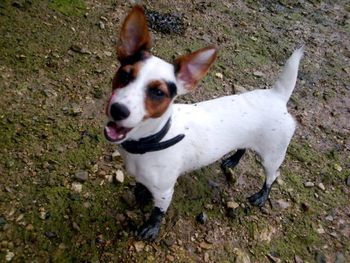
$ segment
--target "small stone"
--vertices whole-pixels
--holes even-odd
[[[296,255],[294,258],[295,263],[304,263],[304,262],[300,257]]]
[[[267,256],[272,262],[276,263],[280,263],[281,261],[282,260],[271,253],[268,253]]]
[[[234,93],[237,94],[243,93],[247,92],[247,89],[240,85],[236,84],[233,85]]]
[[[30,231],[34,230],[34,226],[32,224],[28,224],[26,227],[26,230],[29,231]]]
[[[57,234],[53,232],[47,231],[44,233],[47,238],[52,239],[57,237]]]
[[[107,181],[107,182],[112,183],[113,181],[113,176],[111,175],[106,175],[105,178]]]
[[[78,193],[82,192],[82,184],[78,182],[73,182],[71,186],[73,191],[74,191]]]
[[[115,174],[116,174],[115,177],[116,181],[120,183],[123,183],[124,181],[124,174],[122,170],[117,170]]]
[[[229,208],[235,209],[239,207],[239,204],[234,201],[230,201],[226,203],[228,209]]]
[[[122,194],[122,199],[129,207],[133,207],[134,206],[136,202],[134,194],[130,191],[126,191],[126,192]]]
[[[280,178],[276,178],[278,179],[276,180],[278,185],[281,186],[282,186],[286,183]]]
[[[326,263],[327,261],[325,256],[322,252],[318,251],[316,251],[315,254],[315,259],[316,263]]]
[[[6,224],[6,221],[4,217],[0,217],[0,226],[2,226]]]
[[[346,183],[347,186],[350,186],[350,174],[347,178]]]
[[[101,15],[100,19],[105,22],[108,22],[108,19],[106,17],[102,16]]]
[[[75,222],[73,222],[72,225],[73,229],[79,232],[80,232],[80,228],[79,225]]]
[[[345,263],[345,259],[346,261],[345,257],[342,253],[338,252],[336,255],[336,257],[334,263]]]
[[[324,228],[322,226],[318,226],[320,227],[315,230],[320,234],[324,234],[325,232]]]
[[[307,182],[303,185],[307,188],[309,188],[314,187],[314,183],[312,182]]]
[[[168,261],[173,262],[175,261],[175,257],[171,255],[167,255],[166,258]]]
[[[250,259],[248,255],[242,250],[238,248],[234,248],[235,260],[236,263],[250,263]]]
[[[198,222],[202,224],[205,224],[207,222],[208,218],[207,214],[204,212],[202,212],[196,216],[197,223]]]
[[[333,221],[334,220],[333,216],[329,215],[324,218],[328,221]]]
[[[260,71],[256,71],[252,74],[255,76],[260,78],[265,76],[266,75],[262,72]]]
[[[75,104],[74,104],[72,106],[72,114],[73,116],[77,116],[81,114],[83,111],[83,110],[79,105]]]
[[[105,25],[104,22],[100,21],[99,22],[99,26],[101,30],[104,30],[105,29]]]
[[[285,209],[289,207],[290,205],[291,204],[282,199],[278,199],[276,202],[279,208],[281,209]]]
[[[15,254],[12,252],[8,250],[7,250],[5,258],[7,262],[13,261],[11,260],[14,258]]]
[[[96,164],[92,166],[91,171],[93,173],[97,173],[99,168],[98,164]]]
[[[112,156],[113,158],[118,157],[120,156],[120,152],[117,150],[115,150],[112,154]]]
[[[134,243],[134,247],[136,251],[136,252],[140,253],[139,252],[143,251],[144,247],[145,247],[145,243],[142,241],[137,241]]]
[[[338,164],[334,164],[334,169],[339,172],[343,171],[342,170],[342,167]]]
[[[77,171],[74,176],[74,179],[79,180],[77,181],[83,182],[87,181],[89,176],[88,172],[83,170],[79,170],[81,171]]]
[[[205,204],[204,207],[208,210],[213,210],[213,204]]]
[[[112,52],[108,51],[104,51],[104,53],[107,57],[111,57],[112,56]]]
[[[204,254],[204,262],[210,262],[210,258],[208,253],[206,251]]]
[[[323,191],[325,191],[326,190],[324,184],[323,183],[319,183],[318,186],[318,188],[322,190]]]
[[[40,211],[39,214],[39,218],[43,220],[45,220],[47,217],[47,212],[45,211]]]
[[[208,243],[204,241],[199,244],[200,248],[207,250],[214,248],[213,247],[213,245]]]
[[[215,74],[216,77],[220,79],[223,79],[223,74],[218,72],[218,73]]]

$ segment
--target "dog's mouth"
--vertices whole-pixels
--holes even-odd
[[[112,121],[109,121],[106,126],[104,130],[104,133],[107,140],[111,142],[119,142],[126,138],[127,133],[131,131],[133,129],[120,126],[116,123]]]

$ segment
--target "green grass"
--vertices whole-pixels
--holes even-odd
[[[85,2],[84,0],[51,0],[49,6],[54,10],[60,12],[65,15],[70,16],[79,16],[83,15],[86,9]]]

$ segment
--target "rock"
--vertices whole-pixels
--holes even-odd
[[[113,158],[121,156],[120,155],[120,154],[118,150],[115,150],[112,154],[112,156]]]
[[[238,248],[234,248],[235,260],[234,262],[237,263],[250,263],[250,259],[249,255],[248,255],[242,250]]]
[[[47,219],[47,212],[45,211],[40,211],[39,214],[39,218],[43,220]]]
[[[255,76],[260,78],[265,76],[266,75],[262,72],[260,71],[256,71],[252,74]]]
[[[107,182],[112,183],[113,181],[113,175],[105,175],[105,180],[106,178]]]
[[[294,262],[297,263],[304,263],[304,262],[300,257],[296,255],[294,258]]]
[[[73,182],[71,186],[72,190],[78,193],[82,192],[82,184],[78,182]]]
[[[278,207],[279,208],[283,210],[289,207],[290,207],[290,203],[289,203],[286,201],[282,199],[278,199],[277,201],[276,199],[276,203]]]
[[[107,57],[111,57],[112,56],[112,52],[108,51],[104,51],[104,53]]]
[[[135,205],[136,202],[134,194],[130,191],[126,191],[126,192],[122,194],[122,200],[130,207],[136,206]]]
[[[247,89],[240,85],[236,84],[233,85],[234,93],[236,94],[243,93],[247,92]]]
[[[203,241],[199,244],[200,248],[207,250],[214,248],[213,247],[213,245],[208,243],[204,241]]]
[[[350,186],[350,174],[347,178],[346,183],[347,186]]]
[[[342,170],[342,167],[338,164],[334,164],[334,169],[339,172],[343,171]]]
[[[314,187],[314,183],[312,182],[307,182],[303,185],[307,188],[309,188]]]
[[[317,187],[323,191],[325,191],[326,190],[324,184],[322,183],[320,183],[316,186],[319,186]]]
[[[13,261],[11,260],[14,258],[15,254],[12,252],[8,250],[7,250],[5,258],[7,262]]]
[[[204,262],[210,262],[210,258],[208,253],[206,251],[204,254]]]
[[[216,77],[220,79],[223,79],[223,74],[218,72],[218,73],[215,74]]]
[[[124,174],[122,170],[118,170],[114,173],[116,174],[115,177],[116,181],[120,183],[123,183],[124,181]]]
[[[26,230],[29,231],[30,231],[34,230],[34,226],[32,224],[28,224],[26,227]]]
[[[345,263],[345,259],[346,261],[345,257],[342,253],[338,252],[336,255],[336,257],[334,263]]]
[[[91,171],[91,172],[95,174],[96,173],[98,172],[99,168],[98,164],[96,164],[92,166]]]
[[[145,247],[145,243],[142,241],[137,241],[133,244],[136,251],[136,252],[140,253],[139,252],[143,251],[144,247]]]
[[[101,30],[104,30],[105,29],[105,25],[104,22],[100,21],[99,22],[99,26]]]
[[[229,208],[235,209],[239,207],[239,204],[234,201],[230,201],[226,203],[228,209]]]
[[[77,181],[83,182],[87,181],[89,176],[88,172],[83,170],[79,170],[81,171],[77,171],[74,176],[74,179],[79,180]]]
[[[316,263],[327,263],[326,257],[325,256],[322,252],[318,251],[316,251],[315,254],[315,259]]]
[[[196,216],[197,223],[198,222],[202,224],[205,224],[207,222],[208,218],[207,214],[203,212],[202,212]]]
[[[71,112],[73,116],[77,116],[82,114],[81,113],[83,112],[83,110],[79,105],[75,104],[74,105],[73,103]]]
[[[268,253],[267,256],[272,262],[277,263],[281,263],[281,259],[277,257],[272,253]]]
[[[320,225],[319,228],[316,229],[316,231],[320,234],[324,234],[325,232],[324,228]]]
[[[79,225],[75,222],[73,222],[72,225],[73,229],[79,232],[80,232],[80,228]]]
[[[82,47],[81,46],[77,44],[73,44],[72,46],[71,44],[70,50],[76,52],[76,53],[85,54],[91,55],[92,53],[88,50],[86,48]]]
[[[276,230],[274,227],[270,226],[269,226],[264,229],[258,232],[257,231],[257,235],[256,239],[260,240],[258,241],[263,241],[269,243],[270,243],[273,235],[275,234]]]
[[[329,215],[324,218],[328,221],[333,221],[334,219],[332,215]]]
[[[6,221],[4,217],[0,217],[0,226],[2,226],[6,224]]]
[[[52,239],[57,237],[57,234],[53,232],[47,231],[43,234],[47,237],[47,238]]]

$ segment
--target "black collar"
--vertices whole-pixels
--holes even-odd
[[[169,119],[165,125],[160,131],[153,135],[143,138],[142,138],[137,141],[133,140],[129,140],[124,142],[121,144],[124,149],[125,150],[130,153],[135,154],[143,154],[149,152],[162,150],[172,146],[181,141],[185,136],[184,134],[180,134],[168,140],[161,142],[160,141],[162,140],[169,130],[171,122],[171,118],[169,118]]]

